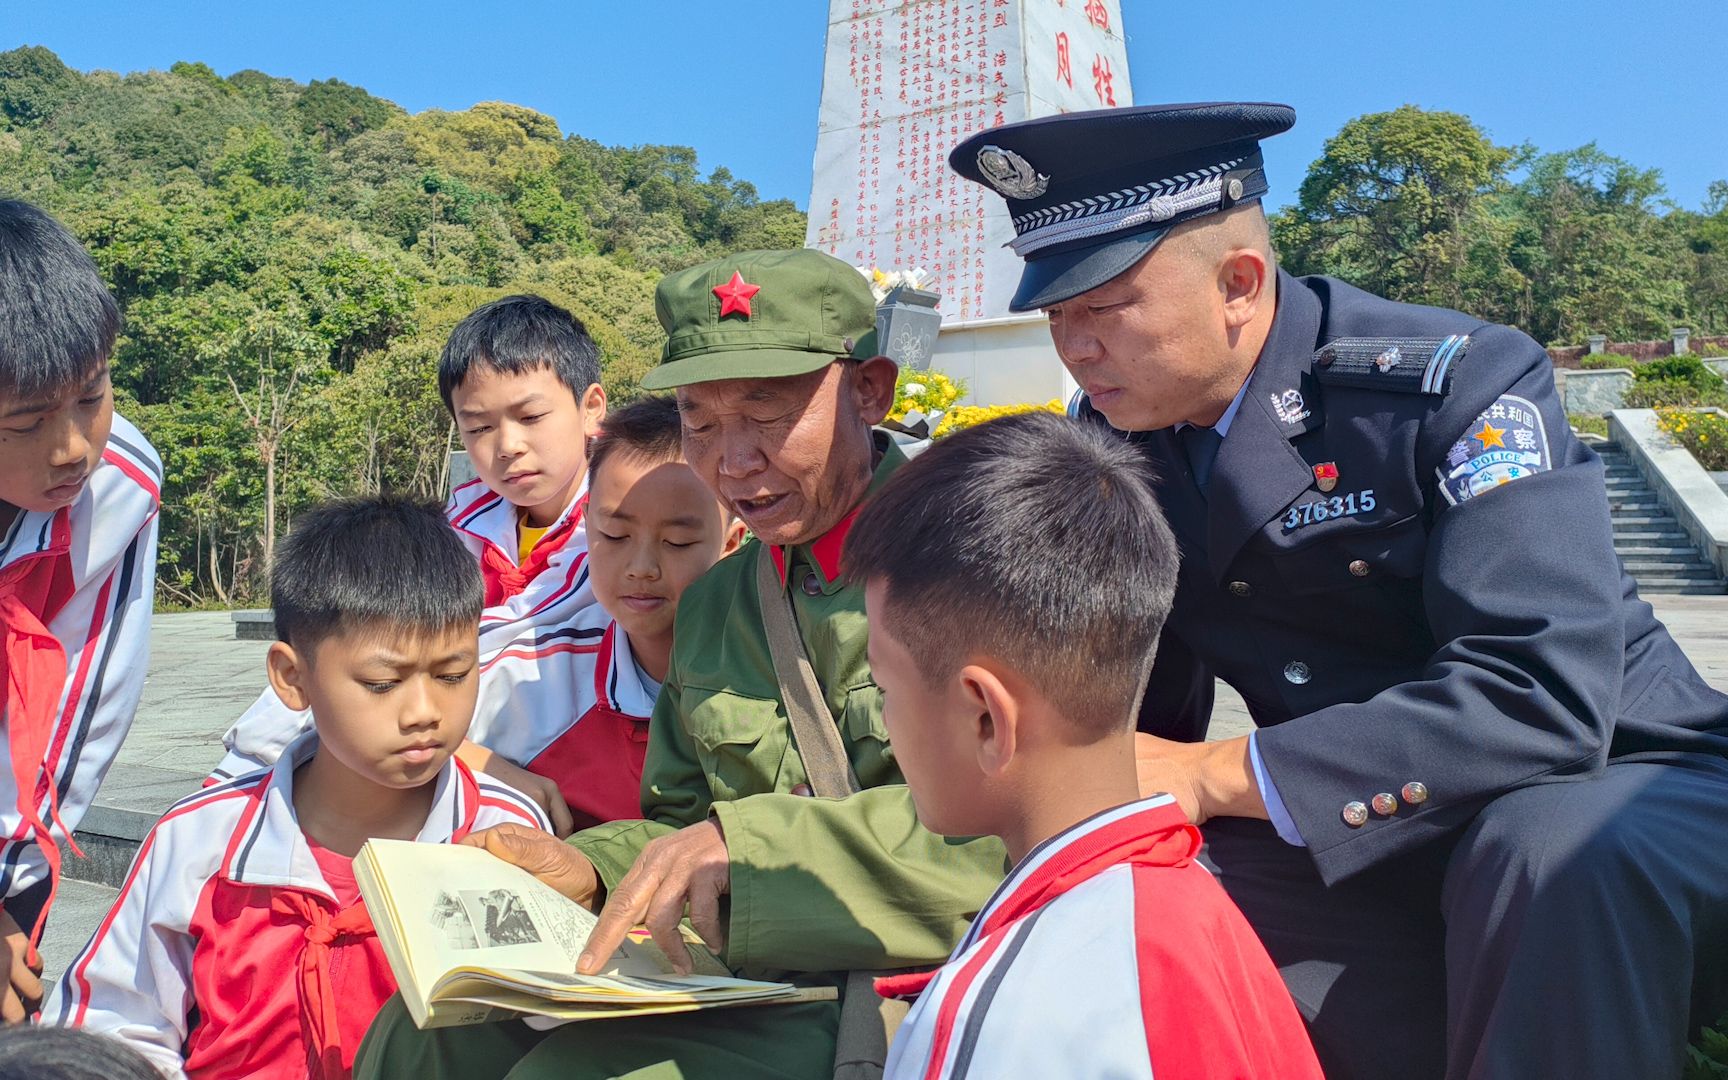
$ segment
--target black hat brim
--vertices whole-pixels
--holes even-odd
[[[1102,242],[1062,252],[1044,253],[1025,263],[1017,289],[1009,305],[1010,312],[1020,313],[1039,310],[1088,292],[1127,271],[1152,251],[1171,230],[1171,226],[1157,226],[1141,232],[1107,238]]]

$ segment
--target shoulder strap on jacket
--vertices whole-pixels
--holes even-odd
[[[796,747],[802,759],[815,796],[840,799],[859,790],[834,718],[829,710],[798,631],[794,612],[766,543],[761,543],[757,561],[757,579],[764,627],[781,694]]]

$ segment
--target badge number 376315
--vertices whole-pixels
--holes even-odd
[[[1365,490],[1299,504],[1290,508],[1284,516],[1283,527],[1287,532],[1304,526],[1324,521],[1373,511],[1377,505],[1373,489]]]

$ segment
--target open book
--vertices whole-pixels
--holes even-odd
[[[632,933],[599,976],[575,975],[576,961],[597,921],[596,916],[521,869],[473,847],[375,839],[366,843],[354,861],[355,877],[410,1014],[420,1028],[474,1023],[528,1014],[571,1020],[664,1014],[698,1009],[832,999],[834,989],[736,979],[693,933],[684,930],[694,975],[679,976],[646,933]]]

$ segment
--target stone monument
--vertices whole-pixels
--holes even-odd
[[[928,271],[928,288],[939,293],[943,322],[933,366],[968,380],[975,402],[993,404],[1063,397],[1065,380],[1040,315],[1012,316],[1007,309],[1021,262],[1004,244],[1014,235],[1003,200],[953,174],[945,162],[951,147],[975,132],[1040,115],[1132,104],[1120,0],[830,0],[825,70],[806,244],[865,268]]]

